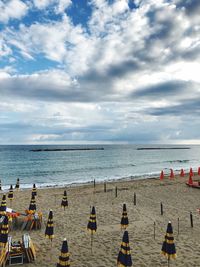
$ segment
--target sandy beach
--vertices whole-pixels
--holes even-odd
[[[111,182],[107,183],[107,193],[104,192],[104,184],[97,184],[94,190],[93,183],[85,185],[73,187],[67,187],[69,207],[64,211],[60,206],[63,194],[64,188],[55,188],[37,189],[38,195],[36,198],[37,210],[43,212],[43,220],[42,229],[29,231],[32,240],[36,248],[37,254],[37,258],[35,262],[30,264],[24,264],[23,267],[33,266],[44,267],[56,265],[58,259],[63,238],[66,237],[68,242],[71,262],[71,266],[82,267],[107,267],[116,266],[116,261],[119,250],[123,232],[121,231],[120,224],[123,203],[126,203],[127,207],[129,222],[128,228],[133,266],[146,267],[167,266],[167,261],[160,253],[168,221],[171,220],[174,232],[175,243],[177,250],[177,259],[171,261],[171,266],[175,266],[196,267],[200,266],[200,215],[197,209],[200,208],[200,190],[187,187],[184,183],[188,180],[187,176],[183,178],[178,176],[171,180],[167,177],[162,181],[158,179],[150,179],[134,181],[125,181]],[[14,200],[11,208],[22,213],[28,208],[30,202],[31,190],[14,191]],[[94,236],[93,249],[91,253],[90,239],[90,235],[86,229],[90,212],[90,206],[96,206],[97,220],[97,232]],[[54,223],[55,235],[52,248],[49,240],[44,235],[49,209],[52,209],[54,213]],[[24,231],[18,230],[14,230],[10,232],[14,240],[20,239]],[[194,227],[190,227],[190,211],[193,215]],[[160,202],[163,202],[164,214],[160,215]],[[138,200],[135,206],[132,200],[135,192]],[[115,187],[118,186],[118,196],[115,198]],[[154,221],[156,226],[154,241]],[[200,179],[196,174],[193,179]],[[179,236],[178,233],[178,217],[179,219]],[[7,202],[9,208],[9,200]]]

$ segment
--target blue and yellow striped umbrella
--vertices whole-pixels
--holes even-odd
[[[5,215],[6,215],[6,207],[7,205],[6,200],[6,196],[7,195],[3,194],[2,200],[0,208],[0,216]]]
[[[174,240],[173,234],[173,230],[171,222],[169,221],[167,228],[167,229],[164,242],[163,243],[161,251],[162,254],[167,257],[168,261],[168,267],[169,265],[170,259],[175,259],[177,255],[176,254],[176,250]]]
[[[32,191],[32,195],[37,196],[37,189],[35,183],[33,185]]]
[[[64,192],[63,198],[61,203],[61,207],[64,207],[64,211],[66,206],[67,208],[68,206],[67,193],[65,189]]]
[[[129,222],[127,214],[127,211],[126,204],[123,204],[123,211],[121,221],[121,227],[122,229],[126,229],[128,226]]]
[[[132,261],[130,248],[129,244],[129,240],[128,231],[124,231],[123,237],[122,239],[121,248],[118,255],[117,264],[118,267],[127,267],[132,266]]]
[[[51,243],[54,237],[54,231],[53,216],[53,211],[51,210],[50,209],[48,219],[45,232],[45,237],[50,239],[51,241]]]
[[[10,187],[8,195],[8,200],[9,198],[11,202],[12,201],[14,196],[13,193],[13,187],[11,184]]]
[[[29,212],[34,214],[36,211],[36,206],[35,195],[32,194],[30,203],[29,207],[28,211],[29,209]]]
[[[96,213],[95,208],[93,205],[89,220],[87,227],[88,231],[90,231],[91,235],[91,249],[92,251],[93,241],[93,234],[96,233],[97,229]]]
[[[0,234],[0,247],[5,247],[7,243],[8,239],[8,227],[9,229],[8,222],[8,216],[5,216],[1,229]]]
[[[96,214],[95,208],[93,205],[89,220],[87,227],[87,228],[91,233],[92,234],[96,232],[97,231],[97,227]]]
[[[61,249],[61,253],[59,257],[59,262],[57,263],[57,267],[61,267],[66,266],[64,267],[69,267],[70,265],[69,255],[70,255],[68,251],[68,246],[66,238],[63,241]]]

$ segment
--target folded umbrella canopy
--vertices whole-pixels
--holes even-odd
[[[59,257],[59,262],[57,263],[57,267],[62,267],[64,266],[69,267],[70,265],[69,255],[70,255],[68,251],[68,246],[66,238],[63,241],[61,249],[61,253]]]
[[[14,197],[13,192],[13,187],[11,184],[10,187],[8,195],[8,199],[10,200],[10,204],[11,204]]]
[[[67,193],[65,189],[64,192],[63,198],[61,203],[61,207],[64,207],[64,211],[66,206],[67,208],[68,206]]]
[[[91,248],[92,250],[93,240],[93,234],[96,233],[97,229],[96,213],[95,208],[93,205],[89,220],[87,227],[88,231],[89,230],[91,234]]]
[[[45,237],[50,239],[51,241],[51,245],[52,243],[52,241],[54,237],[54,231],[53,216],[53,211],[51,210],[50,209],[48,219],[45,232]]]
[[[164,242],[163,243],[161,251],[163,255],[167,257],[168,261],[168,267],[170,263],[170,259],[175,259],[177,255],[176,254],[176,250],[174,242],[173,231],[173,230],[170,220],[167,227],[167,229]]]
[[[1,229],[0,234],[0,247],[5,247],[7,243],[8,239],[8,216],[5,216]]]
[[[126,229],[127,228],[129,223],[127,213],[126,204],[123,204],[123,211],[121,221],[121,229]]]
[[[6,207],[7,205],[6,200],[6,196],[7,195],[3,194],[2,200],[0,208],[0,216],[5,215],[6,215]]]
[[[32,195],[37,196],[37,189],[35,183],[33,185],[32,191]]]
[[[118,255],[117,262],[117,266],[120,267],[127,267],[132,266],[132,261],[130,248],[129,244],[129,240],[128,231],[124,231],[123,237],[122,239],[121,248]]]
[[[33,214],[36,212],[36,206],[35,195],[32,194],[32,195],[29,207],[28,212],[28,213]]]

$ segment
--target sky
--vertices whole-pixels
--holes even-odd
[[[0,0],[0,144],[80,144],[88,143],[189,144],[200,144],[200,22],[200,0],[57,0]]]

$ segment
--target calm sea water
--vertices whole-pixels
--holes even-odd
[[[99,181],[124,178],[125,177],[130,177],[133,179],[137,179],[141,177],[147,178],[159,175],[162,168],[168,174],[171,167],[178,173],[181,168],[188,170],[191,166],[195,171],[200,165],[200,146],[182,146],[191,148],[189,149],[139,150],[137,148],[145,147],[180,148],[180,146],[171,146],[161,145],[157,146],[135,145],[101,145],[61,146],[63,145],[55,146],[50,145],[36,146],[25,145],[23,146],[0,146],[0,177],[4,189],[8,188],[11,184],[15,185],[17,178],[20,178],[20,183],[23,188],[32,187],[33,182],[40,186],[67,185],[67,184],[88,182],[94,180]],[[33,152],[32,149],[79,148],[84,148],[89,147],[95,148],[103,147],[105,150],[71,151],[59,151]]]

